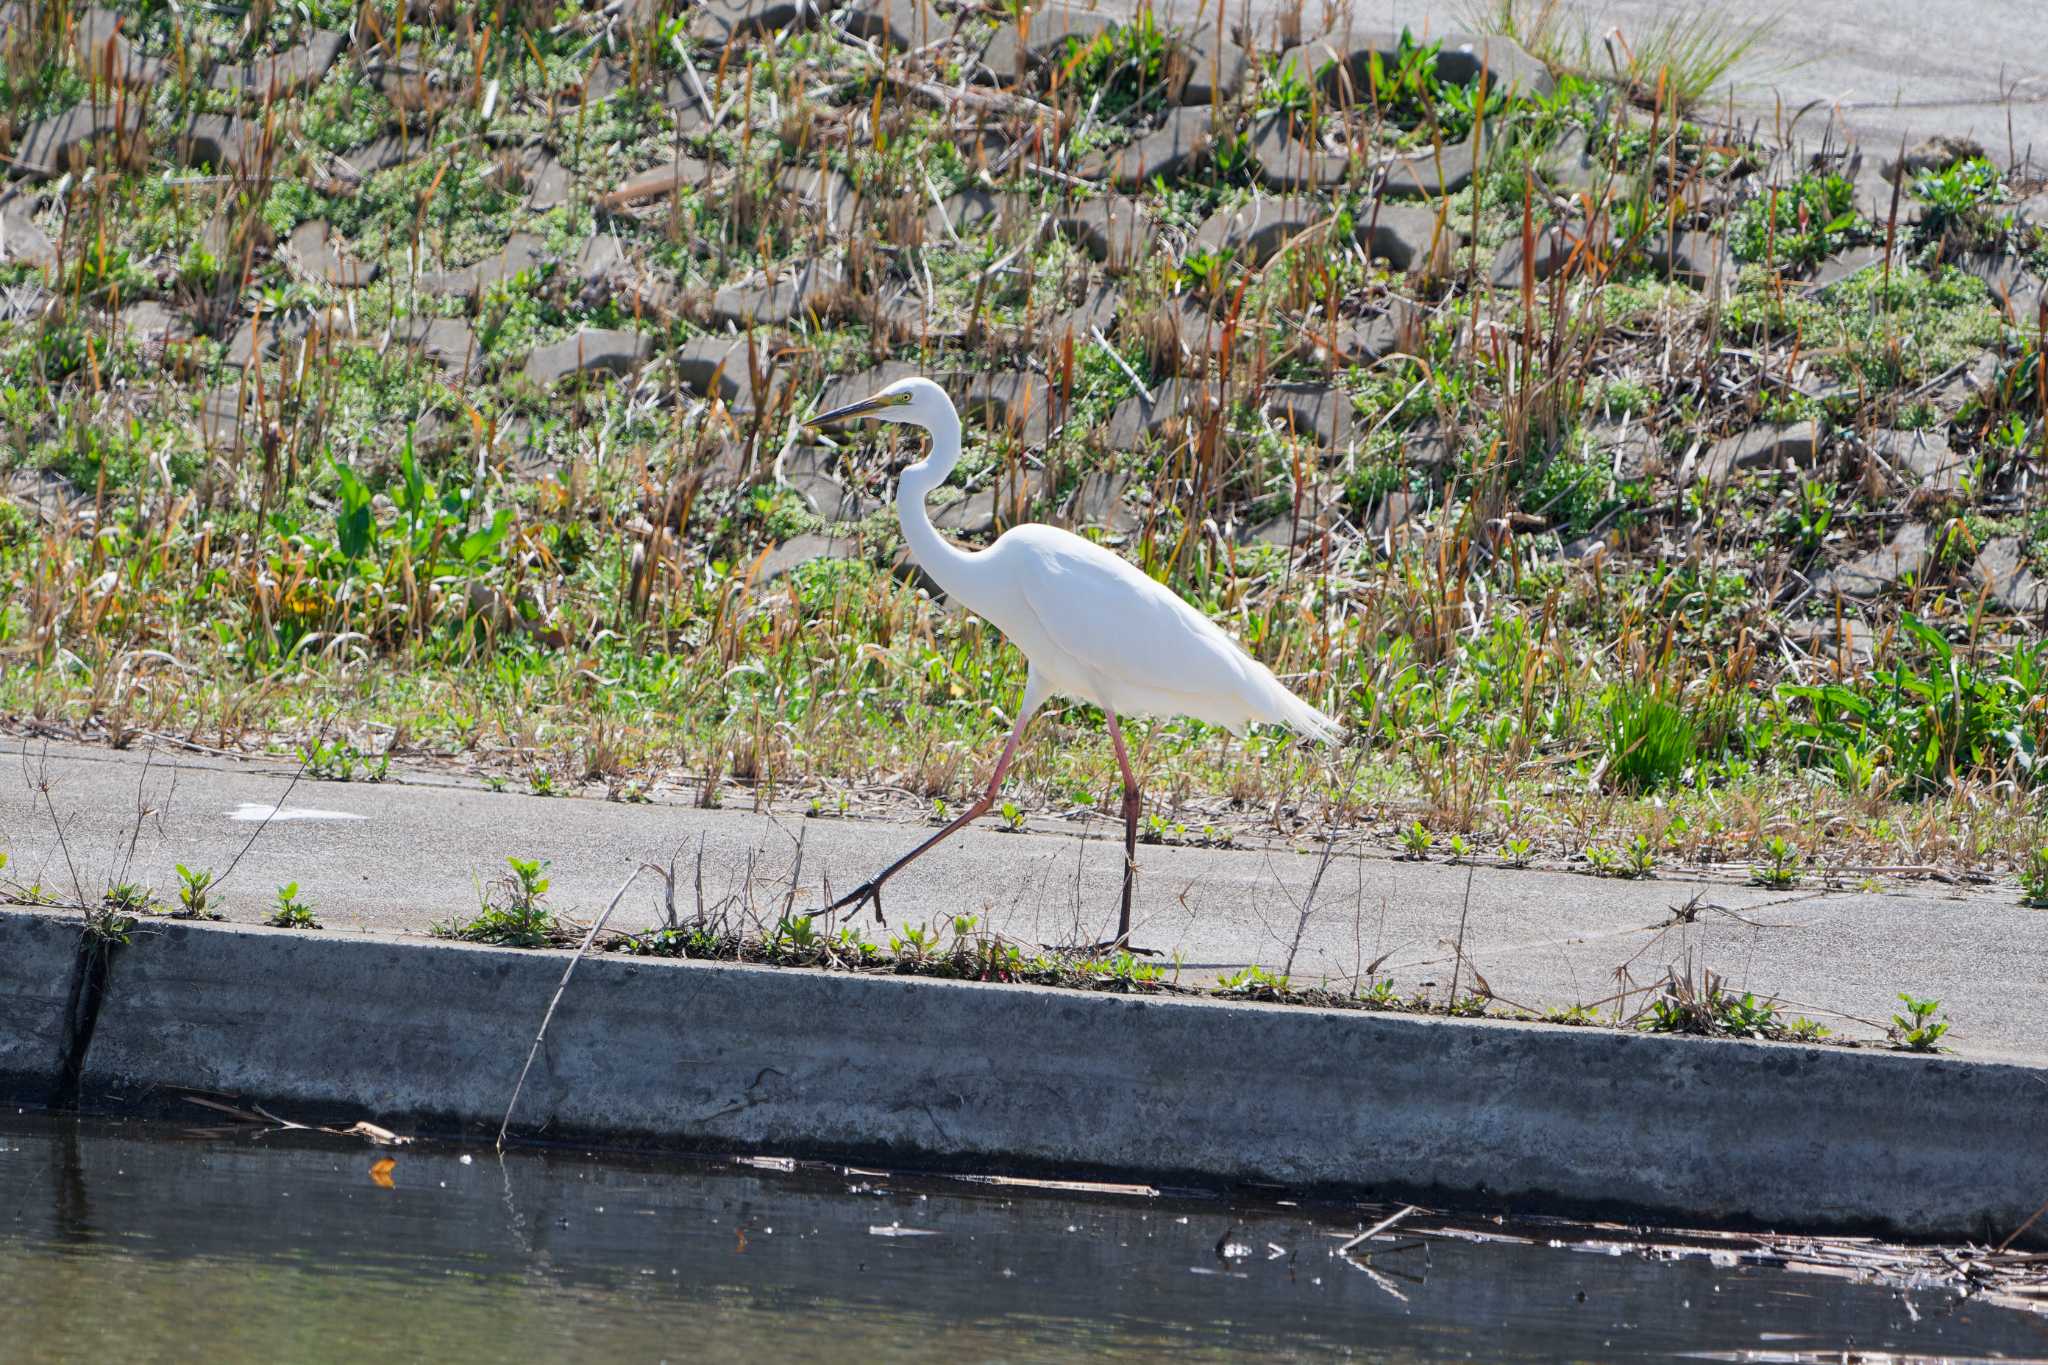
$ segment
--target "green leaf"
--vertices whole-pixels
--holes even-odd
[[[340,507],[336,517],[336,531],[337,545],[344,557],[350,560],[358,559],[368,552],[374,541],[376,527],[372,514],[372,495],[351,467],[336,459],[335,466],[339,483]]]
[[[506,538],[512,522],[512,512],[510,508],[499,508],[490,525],[464,537],[459,546],[459,553],[464,563],[473,566],[481,559],[496,552]]]

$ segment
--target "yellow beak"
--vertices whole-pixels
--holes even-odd
[[[814,428],[839,421],[867,416],[881,410],[901,405],[909,401],[910,395],[906,393],[885,395],[874,395],[847,405],[816,415],[806,420],[805,427]]]

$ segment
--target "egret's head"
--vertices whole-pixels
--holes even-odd
[[[952,404],[942,388],[928,379],[913,376],[890,384],[865,399],[816,415],[805,423],[813,428],[840,421],[866,417],[881,421],[906,423],[938,431],[948,422],[957,423],[958,419]]]

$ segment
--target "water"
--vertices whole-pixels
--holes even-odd
[[[1626,1361],[1717,1351],[1720,1359],[1786,1358],[1851,1349],[1977,1358],[2048,1356],[2048,1319],[1928,1291],[1906,1291],[1777,1269],[1434,1236],[1379,1244],[1369,1273],[1330,1253],[1335,1237],[1383,1211],[1166,1196],[1080,1195],[808,1166],[785,1172],[735,1164],[525,1151],[500,1161],[486,1149],[380,1149],[316,1134],[210,1130],[11,1113],[0,1115],[0,1360],[246,1361],[501,1360],[961,1360],[1356,1355],[1376,1360]],[[1588,1234],[1544,1226],[1536,1236],[1576,1240]]]

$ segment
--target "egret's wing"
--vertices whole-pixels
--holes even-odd
[[[1141,699],[1142,709],[1156,713],[1183,713],[1238,729],[1253,721],[1285,725],[1306,736],[1332,743],[1340,736],[1336,723],[1294,694],[1214,623],[1167,588],[1106,549],[1052,528],[1019,528],[1033,532],[1022,541],[1033,562],[1017,581],[1023,598],[1054,645],[1109,684],[1111,695]]]
[[[1216,625],[1169,589],[1109,552],[1073,536],[1070,544],[1047,540],[1030,543],[1036,571],[1021,577],[1022,593],[1048,636],[1071,658],[1126,690],[1155,692],[1183,698],[1207,698],[1242,707],[1253,670],[1264,671]]]

